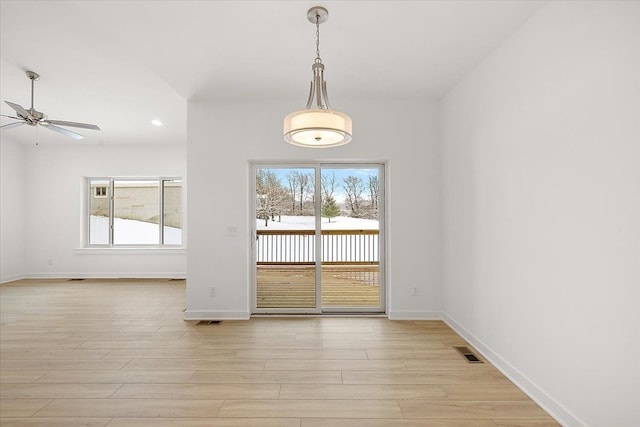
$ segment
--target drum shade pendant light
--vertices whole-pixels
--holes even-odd
[[[313,76],[310,86],[310,91],[306,109],[293,112],[287,115],[284,120],[284,137],[285,141],[296,146],[318,148],[335,147],[349,143],[352,138],[352,120],[347,114],[330,109],[327,94],[326,83],[324,79],[324,66],[320,57],[319,46],[319,25],[328,20],[328,10],[322,7],[312,7],[307,14],[308,20],[316,26],[316,57],[312,66]]]

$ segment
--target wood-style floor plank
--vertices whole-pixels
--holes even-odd
[[[166,383],[184,383],[188,381],[195,372],[191,370],[179,371],[166,371],[126,370],[78,371],[72,371],[62,370],[60,371],[52,371],[41,377],[35,382],[42,383],[55,383],[59,384],[66,383],[76,384],[93,383],[127,384]]]
[[[238,383],[245,384],[342,384],[342,371],[195,371],[189,382],[194,383],[201,383],[234,384]]]
[[[109,418],[68,418],[64,417],[48,418],[33,417],[29,418],[0,418],[0,425],[3,427],[104,427],[113,419]]]
[[[402,414],[396,400],[359,400],[233,400],[226,400],[219,411],[219,417],[256,417],[261,418],[284,417],[309,418],[309,417],[362,418],[370,417],[375,418],[402,418]]]
[[[303,399],[316,400],[327,399],[331,400],[336,399],[349,399],[356,395],[360,399],[378,400],[382,399],[386,400],[405,399],[442,399],[446,398],[446,394],[440,386],[434,385],[399,385],[395,384],[387,385],[331,385],[309,384],[300,385],[288,384],[284,384],[281,389],[279,399]]]
[[[57,360],[72,359],[76,360],[93,359],[102,359],[109,354],[112,350],[86,350],[82,349],[62,350],[55,350],[33,349],[18,351],[11,351],[3,348],[2,353],[2,358],[7,359],[26,360],[24,359],[37,360]]]
[[[55,399],[37,412],[37,416],[42,417],[138,417],[142,418],[153,417],[173,418],[178,417],[216,417],[223,402],[222,400],[167,399],[142,399],[138,398],[120,399]]]
[[[464,400],[475,401],[479,400],[488,401],[528,401],[529,397],[525,394],[513,384],[487,385],[465,384],[457,384],[453,385],[442,385],[441,387],[444,391],[448,399],[453,400]]]
[[[8,384],[15,383],[19,384],[30,383],[35,381],[41,378],[46,375],[50,371],[0,371],[0,384]]]
[[[442,420],[406,419],[392,419],[394,420],[383,419],[312,419],[306,418],[302,420],[301,427],[399,427],[496,427],[494,422],[487,420],[462,420],[458,419]]]
[[[442,321],[391,321],[382,317],[257,317],[247,321],[225,321],[215,324],[184,322],[185,282],[151,279],[106,279],[78,281],[56,280],[26,280],[0,285],[0,426],[205,427],[430,427],[548,427],[558,425],[490,363],[468,364],[452,346],[469,345]]]
[[[245,360],[231,359],[211,357],[206,359],[198,359],[194,358],[188,359],[173,359],[163,358],[159,359],[141,358],[131,360],[123,369],[128,370],[140,369],[145,370],[176,370],[180,369],[191,370],[219,370],[228,371],[233,370],[237,371],[256,370],[262,370],[266,362],[263,360]]]
[[[432,371],[428,372],[422,371],[347,371],[343,372],[343,383],[346,384],[474,384],[489,385],[500,384],[500,380],[489,373],[482,371],[477,372],[459,371],[452,370],[450,371]]]
[[[37,370],[86,370],[119,369],[125,366],[132,359],[113,359],[91,360],[61,359],[54,360],[14,359],[0,359],[0,371],[7,371],[16,370],[20,371]]]
[[[165,399],[277,399],[280,391],[280,385],[276,384],[125,384],[111,397],[116,398],[142,398]]]
[[[48,398],[52,399],[57,398],[108,398],[122,386],[119,384],[57,384],[53,383],[47,384],[29,383],[31,384],[0,384],[0,398],[17,399],[40,398]]]
[[[550,419],[544,420],[521,420],[506,419],[502,420],[493,420],[494,424],[498,427],[557,427],[558,425],[555,421]]]
[[[353,350],[349,349],[345,350],[317,349],[307,350],[309,349],[293,349],[272,348],[268,349],[245,349],[236,351],[236,357],[243,359],[272,359],[305,360],[337,359],[348,360],[361,360],[368,359],[366,351],[359,349]]]
[[[338,370],[343,371],[386,371],[407,370],[406,366],[403,360],[329,360],[295,360],[276,359],[272,360],[267,360],[264,370],[286,370],[288,369],[302,371],[320,371],[325,370],[334,371]]]
[[[108,427],[174,427],[178,426],[183,427],[300,427],[300,419],[292,418],[236,418],[232,419],[218,418],[177,418],[169,419],[147,418],[115,418],[109,423]]]
[[[34,414],[52,400],[49,399],[0,399],[0,417],[28,417]]]
[[[106,357],[111,358],[122,358],[141,359],[148,358],[152,359],[165,358],[187,359],[190,358],[205,358],[214,357],[218,358],[231,359],[237,357],[237,351],[233,350],[221,350],[193,348],[136,348],[134,349],[115,349],[110,351]]]
[[[416,400],[403,400],[398,402],[405,417],[410,418],[450,418],[452,414],[456,414],[456,418],[467,419],[516,419],[523,418],[548,420],[549,416],[538,406],[534,402],[528,401],[513,401],[509,402],[501,401],[494,402],[478,401],[438,401]]]

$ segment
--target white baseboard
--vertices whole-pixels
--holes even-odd
[[[392,311],[389,311],[388,318],[391,320],[442,320],[442,312],[436,311],[401,311],[396,310]]]
[[[54,273],[29,273],[22,276],[25,279],[50,279],[71,278],[104,279],[127,278],[138,278],[161,279],[183,279],[187,276],[186,272],[103,272],[58,272]]]
[[[250,312],[248,311],[215,310],[200,311],[196,310],[186,310],[184,316],[184,320],[192,320],[190,321],[199,320],[250,320]]]
[[[24,279],[26,277],[22,274],[16,274],[12,275],[4,276],[0,277],[0,284],[2,284],[18,280]]]
[[[445,313],[443,319],[452,329],[469,343],[511,381],[530,397],[534,401],[561,424],[566,427],[582,427],[587,425],[567,409],[556,401],[540,387],[489,347]]]

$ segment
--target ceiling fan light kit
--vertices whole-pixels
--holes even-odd
[[[349,115],[330,109],[327,93],[326,83],[324,79],[324,65],[320,57],[319,46],[319,25],[327,21],[328,17],[328,10],[322,7],[317,6],[310,9],[307,14],[308,20],[316,26],[316,57],[312,66],[313,76],[311,83],[306,109],[293,112],[284,117],[284,140],[290,144],[303,147],[318,148],[336,147],[349,143],[352,138],[352,121]]]
[[[26,71],[26,75],[31,81],[31,106],[28,110],[18,104],[6,101],[4,102],[16,112],[17,116],[0,115],[20,121],[0,126],[3,129],[8,129],[26,124],[32,126],[40,125],[46,128],[78,140],[85,136],[61,127],[60,126],[74,127],[93,130],[101,130],[97,125],[74,122],[55,120],[49,120],[46,115],[34,108],[34,83],[41,77],[38,73],[31,71]]]

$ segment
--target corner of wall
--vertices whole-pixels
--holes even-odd
[[[0,142],[0,233],[3,237],[0,241],[0,269],[2,276],[0,276],[0,283],[5,283],[23,278],[26,268],[25,222],[26,202],[25,195],[26,157],[24,148],[20,143],[7,139],[3,136]]]
[[[0,285],[4,284],[23,279],[25,278],[25,275],[21,274],[12,274],[14,275],[0,276]]]

